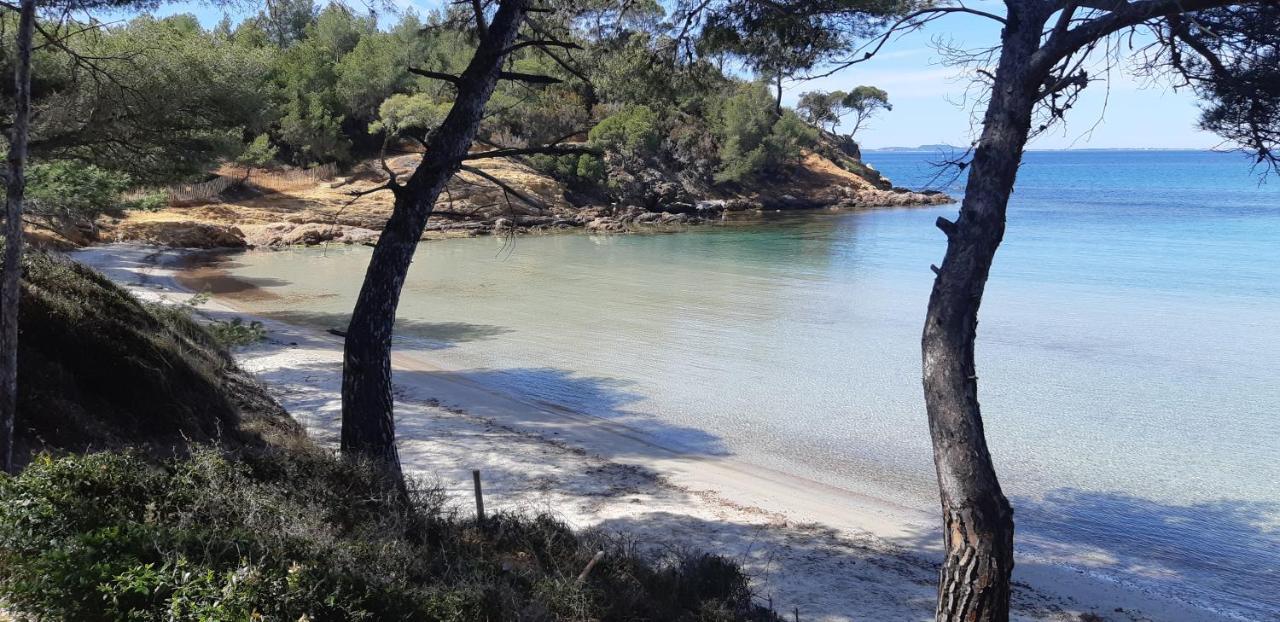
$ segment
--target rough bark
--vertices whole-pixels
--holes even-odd
[[[341,448],[344,455],[369,458],[384,465],[392,478],[402,480],[395,438],[390,357],[393,324],[402,287],[421,236],[435,203],[450,178],[457,172],[475,136],[485,108],[499,78],[508,47],[512,45],[527,11],[527,0],[504,0],[488,26],[479,13],[481,40],[471,62],[455,83],[457,95],[450,113],[429,139],[423,161],[404,185],[395,187],[394,209],[374,249],[347,333],[343,367]]]
[[[1036,49],[1044,16],[1011,3],[1002,51],[979,143],[970,167],[966,193],[956,222],[938,221],[948,239],[947,251],[934,283],[922,338],[923,382],[942,506],[945,559],[941,572],[936,617],[938,621],[1003,622],[1008,620],[1011,572],[1013,567],[1013,512],[1001,489],[987,446],[978,399],[974,354],[978,311],[992,261],[1004,234],[1006,209],[1029,130],[1038,81],[1026,60]]]
[[[34,0],[22,0],[16,40],[14,114],[10,139],[10,149],[7,160],[4,264],[0,274],[0,450],[4,471],[13,472],[13,447],[17,394],[17,372],[18,318],[23,237],[22,217],[25,189],[25,166],[27,157],[30,111],[31,60],[35,5]]]

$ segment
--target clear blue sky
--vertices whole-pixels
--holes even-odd
[[[883,113],[859,133],[858,141],[868,148],[944,143],[965,146],[971,141],[971,112],[963,101],[967,81],[957,68],[943,67],[933,42],[938,37],[963,46],[988,46],[998,39],[998,24],[977,16],[954,14],[934,22],[923,30],[905,35],[889,44],[872,60],[849,68],[833,76],[787,86],[786,102],[792,104],[806,90],[846,90],[862,84],[878,86],[888,92],[894,110]],[[1167,83],[1148,84],[1132,77],[1124,66],[1113,72],[1109,83],[1093,83],[1067,117],[1067,123],[1037,138],[1029,147],[1035,149],[1142,147],[1147,148],[1211,148],[1219,142],[1214,135],[1195,129],[1198,111],[1196,98],[1187,90],[1174,91]],[[183,2],[162,8],[157,14],[194,13],[208,26],[221,19],[222,10],[194,2]],[[399,8],[415,7],[422,14],[443,3],[439,0],[391,0]],[[998,12],[1001,2],[981,1],[967,4]],[[249,2],[244,5],[255,13],[257,3]]]
[[[787,100],[791,103],[805,90],[847,90],[860,84],[875,85],[887,91],[894,109],[871,121],[871,128],[860,131],[858,139],[865,147],[908,146],[938,143],[966,145],[970,142],[970,111],[963,103],[967,81],[957,68],[941,66],[941,57],[933,43],[938,37],[964,47],[986,47],[999,40],[999,25],[985,18],[954,13],[888,44],[875,58],[827,78],[795,85]],[[1175,92],[1167,83],[1148,84],[1145,79],[1136,79],[1125,64],[1111,74],[1110,86],[1099,81],[1090,85],[1075,108],[1067,113],[1067,123],[1037,138],[1029,147],[1041,149],[1140,147],[1148,148],[1210,148],[1219,143],[1215,135],[1196,129],[1198,110],[1196,97],[1185,89]],[[998,3],[966,3],[971,6],[994,4]]]

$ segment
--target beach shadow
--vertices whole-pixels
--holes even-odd
[[[1237,619],[1275,619],[1280,610],[1280,539],[1274,522],[1280,507],[1273,503],[1225,501],[1184,505],[1166,504],[1122,494],[1061,489],[1041,500],[1015,499],[1018,528],[1012,602],[1014,614],[1037,620],[1135,622],[1157,619],[1228,620],[1211,609],[1226,610]],[[798,611],[800,620],[931,620],[941,556],[941,536],[936,529],[919,529],[891,543],[841,532],[822,525],[762,524],[639,510],[633,515],[599,522],[599,529],[633,538],[640,547],[656,554],[673,547],[717,553],[738,561],[752,574],[758,597],[789,618]],[[833,588],[849,597],[839,601],[829,597]],[[1151,607],[1171,607],[1162,614]],[[1109,512],[1105,524],[1098,518]],[[1189,542],[1197,552],[1187,553]]]
[[[493,325],[458,322],[431,322],[398,318],[394,327],[394,337],[401,341],[403,346],[431,350],[439,350],[451,347],[455,344],[493,338],[512,332],[509,328]],[[343,313],[300,311],[277,311],[260,314],[265,317],[292,324],[345,331],[350,321],[350,314]]]
[[[630,390],[633,382],[615,378],[582,375],[567,370],[547,367],[537,368],[471,369],[452,372],[398,370],[394,372],[395,382],[404,387],[470,386],[493,392],[516,402],[516,407],[486,413],[482,408],[468,407],[468,412],[485,416],[522,429],[546,428],[549,435],[570,438],[604,424],[619,428],[610,432],[630,432],[637,442],[628,444],[625,455],[636,457],[671,457],[677,453],[707,456],[726,456],[731,454],[718,436],[698,428],[667,422],[639,408],[643,396]],[[551,419],[545,414],[535,413],[527,418],[520,418],[521,413],[535,410],[552,413]],[[397,425],[412,426],[411,420]],[[430,400],[438,395],[425,395]]]
[[[912,545],[886,542],[871,536],[844,533],[819,524],[737,522],[732,520],[710,520],[682,514],[640,511],[631,516],[604,520],[596,528],[632,539],[640,550],[657,555],[672,549],[702,551],[722,555],[740,564],[751,579],[756,599],[790,620],[900,620],[923,622],[933,621],[940,557],[937,552],[939,536],[931,530],[922,530],[904,540]],[[1081,619],[1066,612],[1074,610],[1090,611],[1090,607],[1057,598],[1026,584],[1014,582],[1011,607],[1016,615],[1039,620],[1075,621]],[[1134,620],[1130,617],[1104,617],[1105,620]]]
[[[1019,551],[1030,556],[1059,560],[1082,569],[1096,571],[1191,601],[1207,598],[1233,606],[1246,619],[1267,619],[1280,615],[1280,502],[1223,499],[1182,505],[1159,502],[1122,493],[1059,488],[1039,499],[1013,498],[1018,534]]]

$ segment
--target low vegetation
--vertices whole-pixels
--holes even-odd
[[[37,459],[19,477],[0,480],[0,599],[22,612],[53,620],[440,620],[776,620],[774,616],[752,602],[746,579],[735,565],[715,556],[672,553],[658,559],[645,558],[625,541],[595,533],[576,533],[550,517],[491,516],[482,524],[458,517],[445,506],[443,493],[433,488],[418,489],[405,503],[371,470],[312,449],[242,451],[231,457],[212,449],[198,449],[186,458],[157,462],[133,452]],[[576,579],[598,550],[606,553],[583,582]]]
[[[238,369],[216,336],[197,324],[182,306],[145,305],[95,271],[54,254],[31,252],[25,257],[19,322],[21,330],[17,433],[19,463],[41,448],[76,451],[144,444],[166,453],[188,442],[217,442],[229,447],[263,443],[265,439],[296,434],[298,427],[252,378]],[[238,335],[250,329],[243,326],[222,332]]]

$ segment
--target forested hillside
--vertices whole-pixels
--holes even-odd
[[[219,167],[231,177],[258,169],[336,164],[369,181],[386,174],[380,156],[418,151],[452,106],[454,85],[446,78],[463,71],[475,42],[465,11],[375,16],[338,3],[321,6],[309,0],[277,0],[252,17],[204,28],[194,16],[138,17],[115,25],[62,21],[56,45],[40,46],[35,53],[33,159],[28,219],[37,226],[71,235],[101,214],[123,208],[156,209],[166,202],[156,190],[170,183],[200,181]],[[575,2],[575,9],[548,13],[539,33],[555,46],[516,45],[508,72],[526,79],[502,81],[488,107],[476,145],[512,149],[511,163],[489,179],[472,175],[450,193],[467,195],[469,187],[508,183],[507,189],[438,213],[443,218],[490,220],[509,211],[508,200],[532,194],[539,208],[601,206],[690,213],[699,200],[749,198],[737,207],[811,207],[841,203],[864,205],[927,201],[922,197],[884,195],[890,184],[860,162],[853,138],[829,132],[842,111],[864,116],[885,107],[887,96],[854,110],[851,99],[812,94],[802,104],[803,117],[780,106],[776,86],[748,79],[769,74],[741,69],[742,41],[728,41],[696,57],[684,57],[659,4],[641,2],[619,12]],[[602,216],[616,222],[613,210],[558,221],[581,227]],[[549,194],[524,183],[531,175],[555,186]],[[140,233],[123,232],[145,241],[153,226]],[[377,215],[360,224],[377,230]]]

